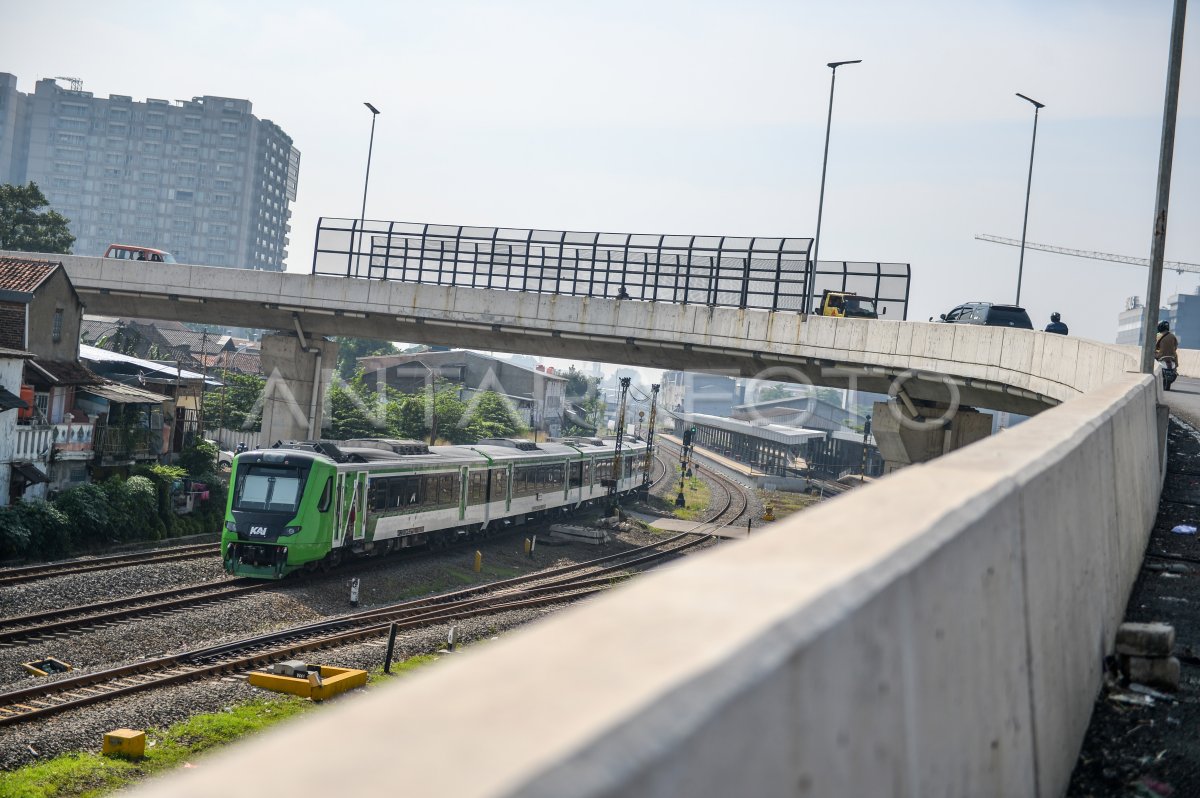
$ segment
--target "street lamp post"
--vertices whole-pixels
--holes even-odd
[[[430,438],[429,442],[431,446],[436,444],[437,419],[436,412],[436,385],[437,373],[426,362],[417,359],[416,362],[427,370],[429,388],[428,403],[430,425]]]
[[[1033,104],[1035,108],[1035,115],[1027,184],[1027,189],[1020,251],[1018,279],[1015,304],[1019,306],[1023,273],[1023,260],[1025,248],[1029,204],[1036,137],[1038,114],[1041,108],[1045,107],[1044,104],[1017,92],[1017,96]]]
[[[365,213],[369,180],[369,176],[373,146],[373,140],[376,118],[380,113],[378,109],[369,102],[364,102],[364,105],[368,108],[372,115],[372,120],[367,162],[366,165],[366,172],[364,180],[364,190],[362,208],[360,215],[359,233],[360,251],[362,244],[363,228],[365,225]]]
[[[837,62],[831,62],[826,65],[831,68],[831,86],[829,103],[819,199],[818,217],[813,246],[812,256],[810,260],[805,283],[806,296],[803,303],[803,309],[806,313],[812,309],[811,303],[815,303],[815,292],[813,286],[817,265],[823,209],[823,198],[825,186],[833,101],[837,66],[861,63],[860,59]]]

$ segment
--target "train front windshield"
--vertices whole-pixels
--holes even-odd
[[[255,463],[238,475],[233,506],[234,510],[245,511],[295,513],[301,497],[307,470],[289,466],[276,466]]]

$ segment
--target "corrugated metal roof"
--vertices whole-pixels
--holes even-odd
[[[163,366],[155,362],[84,344],[80,344],[80,359],[98,363],[113,362],[132,364],[145,371],[186,380],[198,380],[203,379],[203,375],[186,369],[180,370],[173,367]]]
[[[149,403],[153,404],[171,401],[171,397],[158,394],[138,388],[118,383],[108,382],[99,385],[81,386],[79,390],[83,392],[93,394],[119,404],[142,404]]]
[[[686,414],[681,417],[694,424],[715,428],[788,445],[795,445],[811,439],[825,437],[824,431],[773,424],[757,425],[743,421],[702,414]]]

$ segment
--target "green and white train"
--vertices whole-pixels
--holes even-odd
[[[427,446],[419,442],[384,439],[356,439],[338,443],[312,442],[277,444],[274,448],[241,453],[234,458],[221,552],[226,572],[235,575],[278,579],[294,571],[333,567],[348,556],[385,553],[415,546],[441,547],[553,514],[559,514],[608,499],[615,462],[615,443],[598,439],[569,439],[545,444],[513,439],[488,439],[469,446]],[[641,487],[646,444],[638,439],[624,444],[615,487],[621,495]]]

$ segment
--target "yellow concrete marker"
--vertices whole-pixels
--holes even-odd
[[[775,516],[773,512],[773,504],[765,504],[762,516],[762,521],[775,521]]]
[[[531,542],[530,538],[525,538],[524,543],[524,554],[529,555],[531,551]]]
[[[141,731],[121,728],[107,733],[103,736],[102,753],[109,756],[120,756],[132,759],[139,759],[145,755],[146,739],[145,731]]]
[[[321,701],[351,689],[365,685],[367,681],[367,674],[365,670],[342,668],[327,666],[310,666],[307,677],[295,677],[263,672],[253,672],[249,674],[248,682],[255,686],[308,698],[314,701]]]
[[[477,551],[475,553],[474,565],[473,570],[477,573],[481,572],[483,556],[481,552]]]

